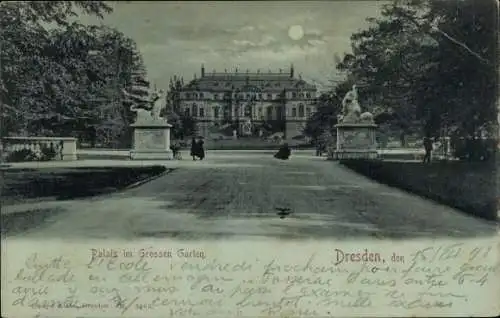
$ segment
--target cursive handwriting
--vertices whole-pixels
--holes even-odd
[[[186,317],[227,315],[240,316],[278,316],[282,315],[319,316],[330,316],[334,313],[370,313],[394,310],[424,310],[430,314],[434,311],[450,313],[464,306],[470,306],[484,288],[492,287],[500,269],[500,263],[494,259],[494,250],[488,246],[468,246],[464,243],[439,246],[426,246],[397,257],[384,256],[382,249],[371,257],[368,252],[348,262],[337,262],[338,249],[333,249],[331,257],[314,253],[302,255],[292,262],[277,257],[240,259],[199,257],[188,258],[159,257],[123,256],[121,252],[111,256],[93,252],[92,257],[86,261],[76,261],[66,256],[43,257],[36,253],[29,254],[19,267],[11,267],[7,292],[10,308],[16,309],[57,311],[67,313],[85,311],[101,317],[103,312],[124,316],[138,316],[145,312],[149,315],[176,317]],[[390,259],[402,259],[404,255],[405,262],[391,262]]]

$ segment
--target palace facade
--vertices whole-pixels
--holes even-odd
[[[300,135],[308,117],[316,111],[315,103],[317,91],[316,87],[299,78],[295,78],[293,64],[287,72],[280,71],[276,73],[270,72],[236,72],[229,73],[225,71],[224,73],[216,72],[206,73],[202,64],[200,77],[195,76],[193,80],[183,86],[180,92],[180,110],[196,119],[199,134],[208,137],[216,128],[232,125],[239,135],[253,135],[258,127],[273,125],[289,139]]]

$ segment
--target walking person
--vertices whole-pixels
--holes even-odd
[[[423,145],[424,143],[425,154],[423,159],[423,163],[429,163],[431,162],[431,158],[433,147],[432,139],[429,134],[424,138]]]
[[[192,156],[194,162],[196,159],[196,158],[198,151],[198,144],[195,138],[193,137],[192,139],[190,152],[190,156]]]

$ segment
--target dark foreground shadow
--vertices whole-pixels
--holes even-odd
[[[115,192],[142,184],[171,171],[162,166],[153,166],[151,167],[122,167],[51,169],[11,169],[2,172],[3,184],[0,200],[3,206],[35,201],[40,202],[50,200],[69,200],[96,196]],[[47,225],[53,217],[67,212],[66,208],[56,207],[31,209],[20,212],[8,213],[2,213],[0,219],[2,236],[15,235],[40,226]]]
[[[127,167],[79,168],[35,169],[11,169],[2,172],[4,181],[0,198],[4,204],[15,203],[21,203],[27,199],[40,199],[49,197],[58,200],[66,200],[94,196],[109,193],[123,189],[135,184],[143,182],[167,172],[171,171],[162,166],[153,166],[149,167]]]

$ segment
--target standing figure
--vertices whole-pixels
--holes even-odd
[[[190,156],[192,156],[194,162],[196,159],[196,158],[198,151],[197,146],[198,148],[198,144],[195,138],[193,137],[192,139],[190,152]]]
[[[423,159],[423,163],[429,163],[431,162],[431,158],[433,147],[432,139],[429,134],[424,138],[423,145],[424,143],[425,154]]]
[[[170,150],[171,148],[173,154],[173,158],[177,160],[182,160],[182,156],[180,151],[181,149],[181,145],[180,147],[179,143],[175,142],[170,146]]]
[[[95,148],[97,136],[97,132],[95,126],[94,127],[93,125],[89,127],[89,134],[90,144],[91,148]]]
[[[326,150],[326,142],[324,140],[320,140],[317,142],[316,149],[316,156],[320,156],[321,157]]]
[[[204,147],[204,142],[202,138],[201,137],[197,143],[197,151],[198,151],[197,155],[201,161],[202,160],[203,160],[205,156]]]

